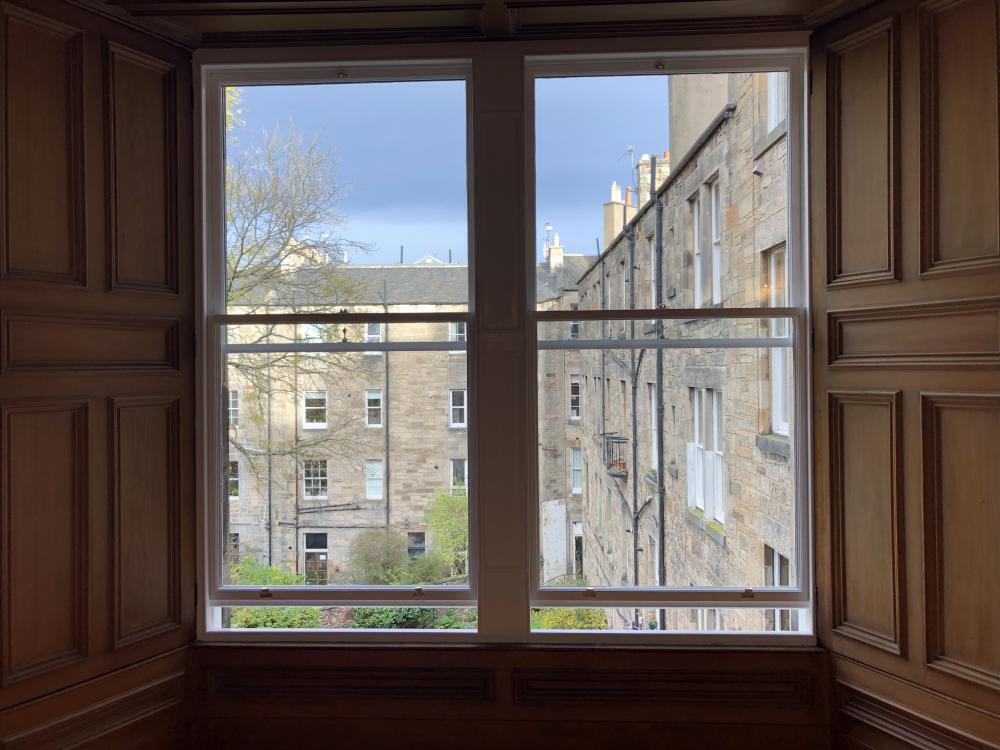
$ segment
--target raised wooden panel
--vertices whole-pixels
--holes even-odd
[[[880,367],[994,367],[1000,364],[1000,297],[991,297],[943,302],[934,302],[832,311],[827,312],[828,327],[829,364],[836,367],[853,366]]]
[[[2,372],[117,371],[174,371],[179,369],[179,322],[173,319],[114,316],[66,316],[3,312],[0,324],[2,331]]]
[[[112,43],[107,45],[105,59],[107,123],[107,184],[109,288],[153,292],[176,293],[178,289],[177,176],[176,70],[173,65]]]
[[[997,489],[1000,485],[1000,394],[944,393],[923,393],[922,397],[924,502],[924,546],[927,660],[929,666],[1000,690],[1000,556],[1000,496]]]
[[[743,705],[750,703],[761,706],[807,706],[812,696],[812,676],[807,672],[785,672],[778,670],[767,672],[731,672],[651,670],[631,670],[627,672],[596,670],[550,670],[520,669],[513,672],[514,701],[521,704],[598,702],[603,704],[644,702],[665,703],[681,700],[687,703],[706,703],[721,707],[728,703]]]
[[[6,684],[83,659],[87,652],[89,507],[88,450],[88,402],[53,398],[9,403],[2,405],[2,444],[3,478],[0,493],[0,520],[3,534],[0,544],[0,633],[3,642],[0,683]]]
[[[82,36],[80,30],[5,4],[0,9],[0,42],[3,65],[0,98],[2,138],[0,152],[0,279],[80,285],[86,284],[86,255],[84,229],[83,171]]]
[[[827,145],[828,257],[827,282],[834,287],[897,281],[900,275],[898,51],[898,27],[896,17],[891,17],[830,46],[827,59]]]
[[[921,273],[966,272],[1000,265],[1000,120],[998,116],[998,54],[1000,11],[997,0],[937,0],[925,4],[921,11],[921,73],[922,205]]]
[[[180,402],[177,397],[113,397],[110,404],[112,527],[114,595],[114,643],[119,647],[175,629],[181,625],[180,538]]]
[[[900,391],[841,391],[828,393],[830,428],[830,480],[833,592],[833,625],[835,632],[896,654],[903,652],[904,580],[903,529],[901,494],[901,409],[902,395]]]

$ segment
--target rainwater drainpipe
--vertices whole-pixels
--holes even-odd
[[[657,476],[657,514],[659,525],[657,552],[657,585],[664,586],[666,579],[665,550],[665,518],[664,447],[664,383],[663,364],[664,350],[659,346],[656,350],[656,420],[657,442],[656,468]],[[662,231],[663,209],[663,199],[658,193],[656,181],[657,171],[657,158],[654,153],[651,157],[651,187],[655,202],[654,255],[654,309],[662,306],[663,294],[662,262],[663,256],[663,235]],[[655,325],[657,339],[664,339],[663,320],[658,318]],[[666,631],[665,609],[660,608],[659,613],[659,631]]]

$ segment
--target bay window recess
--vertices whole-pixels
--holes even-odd
[[[201,637],[208,639],[393,641],[450,640],[688,643],[800,643],[812,633],[808,445],[807,297],[803,223],[803,51],[726,52],[725,56],[666,54],[524,56],[512,49],[503,74],[524,83],[521,138],[500,137],[492,105],[508,106],[507,87],[477,75],[476,107],[471,107],[472,68],[482,62],[426,60],[200,66],[204,172],[204,300],[200,345],[204,555]],[[464,170],[477,149],[490,148],[491,168],[514,160],[526,178],[520,214],[508,219],[525,228],[524,262],[540,268],[534,207],[546,202],[544,171],[535,143],[558,141],[537,116],[559,80],[678,75],[764,76],[778,70],[786,82],[785,137],[771,151],[784,154],[783,205],[769,215],[771,228],[786,224],[779,242],[756,248],[753,221],[737,214],[760,205],[738,191],[757,189],[753,166],[710,158],[704,149],[753,141],[729,130],[744,125],[724,101],[708,120],[715,129],[690,146],[684,166],[639,161],[626,197],[596,251],[591,231],[585,243],[548,255],[546,288],[527,273],[526,308],[494,331],[477,309],[505,311],[510,292],[492,278],[474,278],[471,228],[466,259],[364,257],[376,242],[339,245],[351,224],[315,222],[275,249],[239,244],[259,218],[234,229],[252,190],[231,177],[251,147],[228,135],[232,90],[300,87],[310,107],[333,90],[414,85],[405,107],[420,109],[421,85],[449,84],[460,103],[460,135],[445,140]],[[762,576],[760,553],[742,567],[732,565],[737,525],[773,494],[783,541]],[[480,416],[506,415],[523,407],[506,451],[480,445]],[[762,433],[770,405],[771,431],[788,437],[788,456],[762,455],[742,433],[745,421]],[[499,188],[463,172],[470,205],[492,206]],[[271,608],[303,624],[273,627],[241,624]],[[494,361],[510,374],[510,388],[479,389]],[[423,613],[403,627],[378,625],[404,610]],[[478,506],[481,475],[491,483],[485,508]],[[762,118],[772,116],[770,101],[751,104]],[[424,195],[445,194],[430,180]],[[484,210],[476,223],[497,220]]]

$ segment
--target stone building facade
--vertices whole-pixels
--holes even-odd
[[[658,385],[655,349],[584,349],[566,357],[566,382],[579,377],[582,387],[580,426],[583,480],[581,499],[584,576],[591,585],[760,586],[793,584],[795,505],[790,443],[794,429],[790,349],[706,348],[661,348],[663,379]],[[667,308],[762,307],[786,305],[787,148],[783,111],[784,74],[731,74],[722,83],[713,75],[709,91],[730,91],[730,99],[709,116],[693,107],[690,117],[708,117],[684,155],[671,145],[671,154],[680,157],[657,190],[661,203],[660,305]],[[578,306],[584,310],[640,308],[656,306],[656,201],[646,201],[579,279]],[[749,319],[735,320],[697,318],[689,320],[585,322],[580,339],[710,339],[782,335],[788,324]],[[725,610],[666,610],[664,626],[670,629],[791,629],[796,625],[793,611]],[[653,627],[657,612],[622,609],[609,613],[610,628]],[[681,117],[684,103],[671,85],[671,113]],[[661,485],[663,496],[663,571],[659,571]],[[697,85],[696,76],[684,76],[687,89]],[[657,433],[657,410],[663,413],[662,434]],[[689,138],[694,126],[686,122],[682,132]],[[657,473],[659,450],[665,471]]]

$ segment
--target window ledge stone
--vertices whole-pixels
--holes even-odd
[[[790,458],[790,444],[787,436],[771,433],[769,434],[758,434],[756,437],[756,446],[763,451],[787,458]]]
[[[702,511],[695,507],[688,507],[685,514],[687,522],[698,528],[715,541],[723,546],[726,546],[726,538],[724,526],[717,521],[710,519],[706,519]]]

